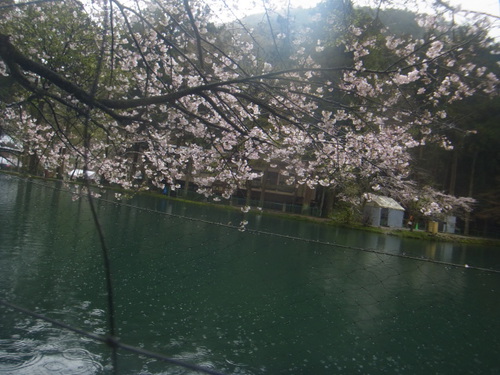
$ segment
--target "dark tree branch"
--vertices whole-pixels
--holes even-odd
[[[233,93],[226,87],[237,84],[261,83],[268,80],[282,80],[286,81],[290,79],[287,75],[295,73],[345,71],[355,69],[342,67],[338,68],[323,68],[311,69],[299,68],[283,70],[254,76],[250,76],[223,81],[217,81],[194,87],[190,87],[162,95],[133,99],[115,100],[95,97],[83,89],[42,64],[28,58],[18,51],[10,42],[8,36],[0,34],[0,56],[6,63],[9,68],[14,79],[27,89],[40,95],[50,95],[45,91],[35,87],[24,77],[19,68],[36,74],[46,79],[67,93],[74,96],[82,103],[99,109],[113,118],[120,122],[143,121],[139,116],[132,117],[119,114],[113,110],[128,110],[160,104],[173,104],[181,98],[192,95],[200,95],[207,91]],[[247,99],[286,120],[284,114],[279,114],[263,100],[255,96],[238,93],[236,96]],[[390,71],[375,71],[380,74],[390,74]],[[306,80],[298,82],[306,84]]]
[[[195,34],[197,44],[197,48],[198,58],[200,65],[201,68],[204,69],[204,65],[203,54],[202,50],[201,37],[198,28],[196,24],[196,21],[193,15],[191,8],[189,4],[189,0],[184,0],[183,3],[184,3],[184,7],[187,13],[191,23],[191,25]]]

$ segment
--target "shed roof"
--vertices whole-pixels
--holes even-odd
[[[367,202],[368,204],[372,204],[382,208],[387,208],[397,210],[405,211],[405,209],[398,203],[393,199],[389,197],[385,196],[381,196],[369,193],[370,194],[366,194]]]

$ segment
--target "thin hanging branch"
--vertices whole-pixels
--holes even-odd
[[[184,7],[187,13],[194,31],[197,43],[197,48],[198,58],[200,65],[201,69],[204,69],[203,48],[202,50],[201,37],[198,28],[196,24],[196,21],[193,15],[191,8],[189,4],[189,0],[184,0],[183,3],[184,3]]]
[[[112,271],[109,251],[100,221],[98,217],[91,191],[90,184],[90,180],[87,175],[89,162],[90,144],[90,133],[91,115],[92,107],[88,106],[84,124],[84,164],[83,175],[87,191],[87,196],[93,219],[98,235],[101,247],[103,258],[103,263],[105,276],[107,297],[107,309],[109,336],[107,343],[110,347],[112,351],[111,357],[113,370],[114,374],[118,374],[118,364],[116,338],[116,331],[114,297],[114,291],[112,279]],[[91,102],[93,102],[98,89],[105,58],[107,40],[106,42],[109,25],[109,11],[107,7],[107,2],[105,2],[104,11],[105,12],[100,51],[95,72],[94,80],[91,88],[90,95]]]

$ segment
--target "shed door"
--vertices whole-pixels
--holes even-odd
[[[381,209],[380,226],[388,226],[388,222],[389,210],[388,208],[383,208]]]

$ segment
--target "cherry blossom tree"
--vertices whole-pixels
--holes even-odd
[[[436,142],[447,148],[452,147],[448,139],[435,130],[446,125],[447,106],[475,94],[495,95],[498,81],[493,71],[471,62],[478,48],[493,48],[494,42],[488,35],[490,17],[462,12],[441,2],[431,4],[433,11],[416,14],[420,35],[395,33],[381,21],[383,0],[363,14],[345,2],[327,1],[318,17],[332,32],[322,36],[305,29],[286,36],[287,28],[273,29],[271,9],[266,9],[270,37],[276,53],[271,55],[256,31],[242,21],[221,23],[213,9],[229,2],[205,3],[199,0],[153,0],[143,1],[95,0],[89,3],[70,0],[5,5],[0,23],[0,73],[16,81],[18,87],[10,100],[2,105],[2,127],[18,133],[46,170],[54,170],[72,162],[94,171],[106,182],[133,189],[170,184],[174,189],[178,180],[191,180],[207,197],[222,189],[224,198],[262,174],[253,167],[257,161],[280,166],[290,185],[336,187],[339,199],[358,201],[364,192],[379,191],[405,202],[429,202],[419,208],[424,213],[447,210],[450,204],[439,204],[440,193],[419,187],[411,178],[411,149],[427,142]],[[357,194],[349,194],[345,186],[358,185]],[[326,50],[342,55],[329,59]],[[281,47],[286,39],[287,53]]]

